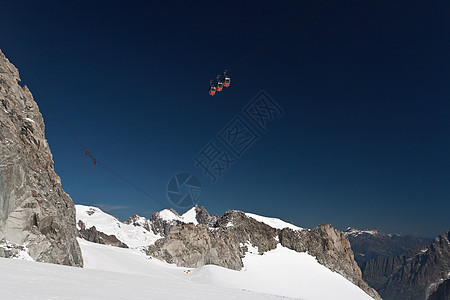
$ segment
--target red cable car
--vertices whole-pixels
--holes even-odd
[[[225,77],[223,84],[224,87],[229,87],[231,82],[231,81],[229,77]]]
[[[216,88],[213,86],[212,85],[209,89],[209,95],[214,96],[216,92]]]
[[[220,81],[218,81],[216,85],[216,90],[219,92],[221,92],[223,88],[223,83]]]

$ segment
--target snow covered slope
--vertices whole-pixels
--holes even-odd
[[[153,271],[146,275],[129,273],[104,271],[96,269],[87,269],[19,260],[0,258],[0,295],[2,300],[46,300],[50,299],[79,300],[132,300],[167,300],[180,299],[194,300],[205,299],[226,300],[231,299],[254,300],[259,299],[266,300],[280,300],[280,297],[209,285],[190,282],[186,274],[176,269],[152,267]],[[110,253],[106,250],[101,254],[105,253],[107,258],[112,261],[130,258],[116,253]],[[108,248],[116,247],[94,244],[92,245]],[[143,264],[142,268],[150,269],[148,265]]]
[[[25,261],[0,258],[0,283],[1,299],[100,299],[197,299],[213,299],[217,300],[240,299],[312,299],[355,300],[371,299],[368,295],[339,275],[318,264],[314,258],[305,253],[298,253],[280,246],[276,249],[263,255],[249,254],[244,258],[245,266],[244,271],[234,271],[211,265],[191,270],[174,266],[155,259],[150,259],[136,249],[127,249],[92,243],[79,239],[85,264],[85,269]]]
[[[267,252],[263,255],[253,254],[248,253],[244,259],[244,269],[241,271],[235,271],[211,265],[205,266],[193,271],[189,274],[194,282],[203,282],[224,287],[247,290],[296,298],[316,300],[329,299],[373,299],[363,291],[340,275],[331,271],[322,265],[318,263],[316,259],[306,253],[300,253],[283,247],[279,244],[277,249]]]
[[[320,300],[324,299],[343,300],[373,299],[363,291],[342,276],[319,264],[315,258],[306,253],[300,253],[286,248],[278,244],[277,248],[260,255],[250,247],[243,261],[245,267],[239,272],[213,265],[208,265],[195,269],[182,268],[145,255],[141,248],[153,243],[161,237],[138,225],[126,224],[94,207],[77,205],[77,223],[80,219],[88,228],[95,226],[97,230],[109,235],[114,235],[131,248],[122,248],[92,243],[79,238],[78,242],[82,251],[84,263],[83,269],[16,260],[0,259],[0,299],[184,299],[297,299]],[[159,212],[160,217],[168,221],[172,220],[197,224],[196,213],[194,208],[180,216],[169,210]],[[247,216],[275,228],[289,228],[297,230],[301,228],[278,219],[247,213]],[[143,224],[149,220],[137,220]]]
[[[77,225],[80,219],[86,226],[88,228],[95,226],[97,230],[108,235],[114,235],[121,241],[128,245],[128,247],[133,248],[144,246],[147,246],[154,243],[157,239],[162,238],[158,235],[156,235],[152,232],[147,230],[142,227],[123,223],[116,218],[102,211],[96,207],[80,205],[75,205],[76,209],[76,213]],[[78,224],[77,227],[79,229]]]
[[[150,259],[136,249],[126,249],[91,243],[83,240],[79,240],[85,264],[85,268],[146,276],[151,277],[150,282],[157,282],[161,281],[170,282],[172,287],[178,286],[189,285],[186,289],[190,290],[202,287],[208,287],[211,291],[222,288],[227,291],[236,291],[236,298],[239,299],[241,291],[250,291],[254,293],[243,294],[250,299],[258,293],[270,294],[276,296],[281,296],[298,299],[309,299],[313,300],[332,299],[336,300],[341,299],[349,300],[354,299],[371,299],[366,293],[340,275],[331,271],[317,262],[315,258],[305,253],[299,253],[281,246],[262,255],[248,253],[244,259],[244,269],[239,272],[216,266],[210,265],[196,269],[180,268],[155,259]],[[264,299],[261,294],[255,298]],[[207,294],[199,299],[207,299]],[[218,299],[227,298],[217,295]]]
[[[299,227],[281,220],[277,218],[267,217],[262,216],[250,213],[245,213],[246,216],[255,219],[255,220],[266,224],[276,229],[290,228],[291,229],[296,230],[300,230],[304,228]]]

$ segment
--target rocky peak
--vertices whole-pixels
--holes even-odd
[[[148,231],[151,231],[151,221],[147,219],[136,214],[134,215],[124,222],[126,224],[143,227],[145,229]]]
[[[165,236],[168,234],[169,230],[170,227],[176,225],[184,223],[179,219],[180,215],[173,209],[171,207],[171,209],[153,213],[153,214],[150,220],[151,226],[151,228],[154,234],[158,235]]]
[[[219,218],[219,216],[215,214],[209,214],[209,213],[203,206],[199,207],[198,207],[197,203],[195,206],[196,216],[196,220],[197,220],[199,224],[203,224],[209,227],[214,227],[216,223]]]
[[[296,230],[289,228],[275,228],[248,216],[242,212],[234,210],[229,210],[223,216],[218,218],[214,226],[209,227],[202,223],[197,225],[181,223],[170,226],[164,238],[157,240],[154,245],[150,245],[146,251],[148,255],[185,267],[198,267],[207,264],[213,264],[239,271],[243,266],[242,259],[250,246],[257,249],[260,254],[275,249],[279,243],[283,246],[298,252],[307,252],[317,258],[318,262],[330,269],[342,275],[376,299],[381,299],[375,290],[369,287],[361,276],[361,271],[354,260],[350,244],[345,235],[328,224],[322,224],[311,230],[302,229]]]
[[[18,83],[20,79],[18,71],[0,50],[0,243],[6,243],[20,245],[27,244],[30,256],[35,260],[39,261],[78,266],[82,266],[82,260],[81,251],[76,240],[75,210],[72,200],[62,189],[60,179],[54,170],[52,156],[44,132],[45,127],[42,116],[36,103],[27,87],[21,87]]]

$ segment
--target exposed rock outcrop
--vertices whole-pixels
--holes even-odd
[[[189,267],[199,267],[208,264],[213,264],[226,267],[235,270],[240,270],[243,265],[241,258],[244,256],[244,252],[235,241],[231,232],[225,228],[219,228],[215,230],[211,230],[206,226],[202,224],[196,225],[191,223],[172,226],[166,238],[157,240],[154,245],[149,246],[147,253],[152,256],[180,266]]]
[[[91,227],[87,229],[84,223],[80,220],[78,222],[78,226],[80,227],[79,232],[79,237],[91,242],[113,246],[124,248],[128,248],[128,246],[124,243],[117,239],[118,238],[114,235],[108,235],[102,232],[97,231],[96,227],[94,226]]]
[[[130,225],[137,226],[141,227],[150,232],[152,231],[151,227],[152,227],[150,220],[135,214],[123,223]]]
[[[27,87],[22,87],[18,84],[20,80],[18,71],[0,51],[0,243],[8,243],[20,245],[26,244],[31,257],[37,261],[77,266],[82,266],[83,262],[80,248],[76,240],[77,234],[75,219],[75,209],[71,198],[62,190],[60,178],[54,171],[52,155],[44,134],[44,122],[38,107]]]
[[[203,206],[199,207],[198,207],[197,203],[195,206],[196,216],[196,220],[197,220],[199,224],[203,224],[207,226],[208,227],[214,227],[218,220],[219,220],[219,216],[215,214],[210,214]]]
[[[239,211],[228,211],[218,219],[213,227],[209,227],[203,224],[178,224],[169,226],[166,236],[147,248],[147,254],[177,265],[187,267],[198,267],[207,264],[213,264],[239,271],[243,266],[242,259],[247,251],[249,246],[257,248],[260,254],[275,249],[279,242],[283,246],[298,252],[307,252],[316,257],[319,263],[340,274],[358,286],[375,299],[381,299],[378,294],[363,281],[360,269],[354,260],[350,244],[344,234],[328,224],[322,224],[311,230],[276,229],[266,224],[249,217]]]
[[[450,279],[448,279],[439,284],[432,292],[431,290],[431,294],[428,298],[428,300],[449,300],[450,298]]]
[[[169,232],[170,227],[171,227],[175,225],[182,224],[182,222],[178,220],[174,219],[175,220],[167,220],[161,217],[161,212],[154,212],[150,220],[151,226],[152,231],[157,235],[166,236]],[[180,217],[179,215],[174,209],[170,209],[170,210],[175,216]]]

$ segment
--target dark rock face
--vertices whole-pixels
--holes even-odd
[[[227,211],[223,216],[218,218],[214,227],[209,227],[203,224],[179,224],[170,226],[166,237],[157,241],[146,250],[147,254],[177,265],[187,267],[198,267],[207,264],[213,264],[239,271],[243,266],[242,259],[250,246],[257,248],[260,254],[275,249],[278,243],[297,252],[307,252],[316,257],[319,262],[330,269],[337,272],[358,286],[375,299],[381,299],[375,290],[369,287],[362,279],[360,270],[353,258],[353,253],[349,243],[344,234],[327,224],[322,224],[311,230],[276,229],[247,216],[239,211]]]
[[[448,279],[444,281],[439,285],[436,288],[428,298],[428,300],[450,300],[450,279]]]
[[[363,277],[368,283],[378,291],[385,300],[396,299],[425,299],[434,283],[447,279],[450,272],[450,230],[436,238],[426,247],[400,255],[393,257],[381,257],[365,262],[362,267]]]
[[[44,123],[38,107],[27,87],[22,87],[18,84],[20,80],[18,71],[0,51],[0,243],[6,243],[20,245],[27,243],[30,256],[37,261],[76,266],[83,266],[81,251],[76,240],[77,235],[74,204],[69,196],[62,190],[60,178],[54,171],[52,156],[44,132]]]
[[[169,221],[165,220],[160,216],[160,212],[154,212],[150,220],[151,226],[152,231],[157,235],[166,236],[169,232],[170,227],[177,225],[182,224],[182,222],[177,220],[173,220]],[[175,210],[171,209],[170,209],[176,216],[180,216],[179,215]]]
[[[275,249],[277,244],[278,230],[275,229],[266,224],[259,222],[252,218],[247,217],[243,212],[228,210],[217,222],[218,228],[225,228],[235,237],[235,242],[239,245],[244,245],[249,242],[253,247],[257,247],[260,254]]]
[[[241,258],[243,257],[244,253],[240,248],[238,244],[235,243],[233,235],[225,228],[221,228],[211,231],[206,225],[200,224],[196,226],[191,223],[172,226],[166,238],[158,240],[147,249],[147,254],[157,258],[162,259],[170,263],[174,263],[179,266],[190,267],[199,267],[208,264],[213,264],[227,267],[234,270],[240,270],[243,266]]]
[[[91,242],[119,247],[124,248],[128,248],[128,246],[124,243],[117,239],[118,238],[114,235],[108,235],[102,232],[97,231],[96,227],[94,226],[88,229],[86,229],[86,227],[84,223],[80,220],[79,219],[78,225],[80,228],[79,233],[79,237]]]
[[[203,224],[207,226],[208,227],[214,227],[217,222],[219,218],[219,216],[214,214],[214,215],[209,214],[209,212],[202,206],[199,208],[197,204],[195,205],[196,215],[196,220],[197,220],[199,224]]]
[[[347,237],[350,243],[355,256],[355,260],[358,264],[361,267],[366,260],[374,259],[380,256],[391,257],[405,253],[409,251],[414,250],[431,242],[431,239],[412,236],[405,236],[394,234],[386,234],[376,230],[356,230],[352,228],[348,228],[344,233]]]

